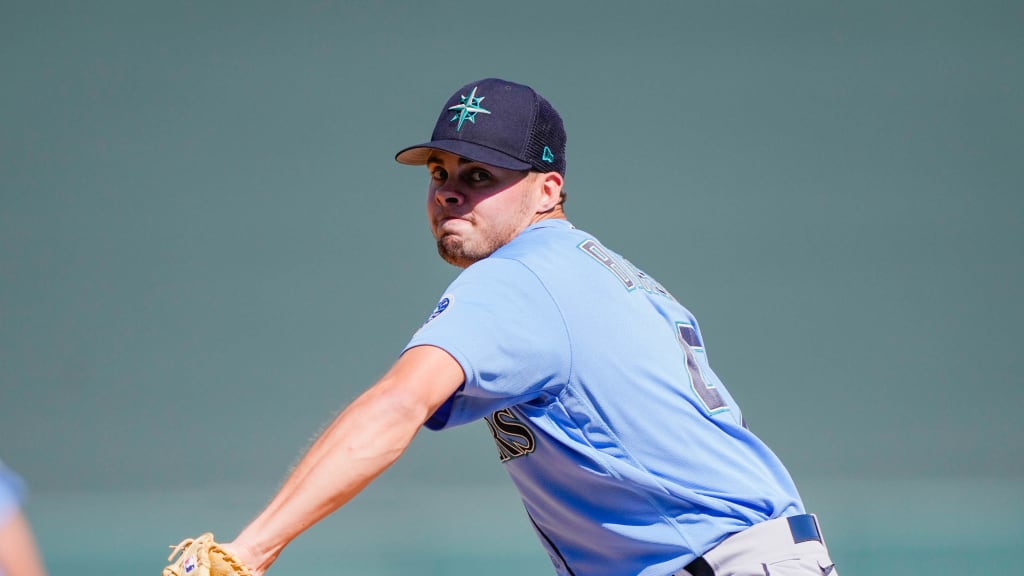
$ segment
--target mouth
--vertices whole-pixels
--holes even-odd
[[[443,216],[437,220],[435,227],[439,232],[451,230],[453,227],[456,228],[464,226],[469,226],[470,222],[464,218],[456,216]]]

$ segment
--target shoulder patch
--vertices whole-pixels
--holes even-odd
[[[436,318],[450,308],[454,300],[454,296],[451,294],[446,294],[441,297],[434,310],[427,319],[424,324],[428,323]]]

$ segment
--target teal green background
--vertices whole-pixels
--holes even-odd
[[[318,429],[385,370],[457,272],[437,258],[424,218],[426,172],[393,163],[397,149],[427,139],[441,103],[461,84],[490,75],[533,84],[562,111],[568,130],[569,217],[658,279],[700,318],[713,365],[742,405],[749,424],[786,461],[810,508],[820,514],[841,574],[1003,574],[1024,552],[1024,442],[1021,344],[1024,229],[1024,6],[1019,2],[462,2],[370,2],[2,2],[0,13],[0,455],[32,488],[27,510],[53,574],[159,573],[167,545],[206,529],[229,538],[261,507]],[[420,434],[405,458],[347,507],[295,541],[272,574],[551,574],[482,424],[449,432]]]

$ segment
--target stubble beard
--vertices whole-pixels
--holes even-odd
[[[500,248],[512,240],[525,226],[518,227],[510,220],[505,227],[496,230],[480,231],[467,237],[453,234],[443,234],[436,241],[438,253],[447,263],[460,268],[465,268],[478,261],[488,257]]]
[[[508,240],[500,243],[497,238],[490,237],[474,242],[455,235],[444,235],[436,241],[438,254],[448,263],[459,268],[465,268],[476,262],[489,256]]]

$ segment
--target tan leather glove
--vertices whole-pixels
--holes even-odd
[[[194,539],[185,539],[176,546],[171,546],[172,551],[168,558],[171,563],[163,569],[162,576],[251,576],[251,572],[246,565],[232,555],[216,542],[212,533],[205,533]]]

